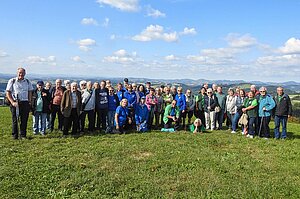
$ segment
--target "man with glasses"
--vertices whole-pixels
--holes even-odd
[[[280,138],[280,131],[279,133],[280,128],[280,124],[282,124],[282,132],[281,137],[282,139],[286,139],[287,135],[286,136],[287,130],[286,131],[287,121],[290,116],[291,118],[292,112],[292,106],[291,101],[288,95],[284,93],[283,86],[282,88],[281,86],[277,88],[277,94],[274,98],[276,104],[274,122],[275,120],[275,128],[274,130],[275,138],[278,139]]]
[[[267,94],[267,88],[265,87],[261,87],[259,90],[260,94],[259,101],[259,108],[258,112],[259,118],[259,127],[258,134],[260,137],[264,137],[266,139],[270,138],[270,133],[269,124],[271,117],[272,109],[275,107],[275,103],[271,95]]]

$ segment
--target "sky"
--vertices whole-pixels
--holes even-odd
[[[134,77],[174,79],[244,80],[249,81],[253,80],[278,82],[291,81],[300,81],[300,1],[294,0],[183,0],[72,0],[0,0],[0,73],[15,74],[18,67],[25,67],[28,74],[54,75],[55,74],[92,77]]]

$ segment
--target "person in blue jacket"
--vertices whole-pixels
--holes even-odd
[[[137,131],[147,131],[147,126],[149,114],[149,110],[146,104],[145,105],[146,99],[146,98],[144,95],[140,100],[140,105],[139,103],[136,107],[135,118],[137,129]]]
[[[261,87],[259,90],[260,94],[259,101],[258,99],[259,105],[258,113],[259,117],[259,130],[258,135],[267,139],[270,138],[270,133],[269,124],[271,117],[272,111],[275,106],[275,101],[274,101],[272,96],[268,94],[267,95],[267,91],[266,87]]]
[[[114,120],[116,111],[116,109],[120,104],[118,96],[114,93],[114,89],[113,87],[109,87],[108,89],[109,93],[108,98],[108,118],[107,120],[108,126],[106,130],[106,133],[112,133],[114,124]]]
[[[177,89],[177,93],[175,97],[175,99],[177,102],[177,106],[180,110],[179,116],[178,120],[179,124],[184,123],[182,124],[183,126],[182,125],[183,129],[185,125],[185,121],[183,119],[184,112],[186,111],[186,98],[184,94],[183,95],[183,91],[182,87],[178,87]]]
[[[128,104],[127,107],[129,111],[129,117],[131,117],[132,121],[134,120],[135,110],[137,102],[137,98],[136,94],[133,90],[133,88],[131,84],[130,83],[127,87],[127,91],[124,93],[124,97],[128,100]]]
[[[115,115],[115,122],[116,130],[120,133],[125,133],[125,130],[127,130],[129,125],[133,122],[129,116],[128,107],[127,109],[128,100],[124,98],[124,99],[121,100],[120,104],[121,105],[117,107]]]

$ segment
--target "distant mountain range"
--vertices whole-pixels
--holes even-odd
[[[155,85],[162,84],[178,84],[184,87],[188,87],[194,89],[198,89],[205,83],[211,84],[215,83],[219,85],[223,85],[225,88],[229,87],[240,86],[244,88],[248,88],[252,84],[258,85],[256,87],[265,86],[273,89],[269,89],[274,91],[278,85],[283,86],[288,93],[300,93],[300,82],[291,81],[283,82],[276,83],[276,82],[249,81],[249,82],[242,80],[213,80],[199,79],[195,80],[191,79],[159,79],[141,78],[127,77],[130,82],[143,83],[148,82],[148,81]],[[119,82],[123,82],[124,78],[120,78],[95,77],[77,76],[55,75],[45,75],[31,74],[26,76],[34,82],[41,79],[45,81],[49,81],[54,82],[56,78],[67,79],[74,81],[79,81],[83,79],[93,81],[99,81],[103,80],[110,79],[113,84],[115,84]],[[0,74],[0,92],[3,92],[5,90],[7,82],[10,78],[14,77],[16,75],[8,74]]]

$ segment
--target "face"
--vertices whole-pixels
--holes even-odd
[[[217,90],[218,93],[222,93],[222,87],[218,87]]]
[[[74,84],[72,85],[71,86],[71,91],[74,92],[77,90],[77,86],[78,85]]]
[[[239,94],[241,97],[245,97],[244,93],[241,89],[239,92]]]
[[[122,108],[123,107],[126,107],[128,103],[129,102],[125,99],[123,99],[121,103]]]
[[[250,88],[251,91],[255,92],[256,91],[256,87],[252,86]]]
[[[145,98],[142,98],[140,102],[142,103],[140,104],[145,104]]]
[[[136,91],[137,89],[137,85],[136,84],[132,84],[132,90]]]
[[[217,85],[213,84],[215,85],[212,86],[213,90],[217,90]]]
[[[43,86],[42,84],[37,84],[37,88],[38,90],[42,90]]]
[[[157,88],[156,90],[156,94],[160,95],[161,93],[161,92],[160,88]]]
[[[51,85],[48,81],[45,86],[45,87],[48,91],[51,87]]]
[[[82,90],[86,88],[86,83],[82,83],[80,86],[80,87]]]
[[[201,92],[203,95],[206,93],[206,90],[203,88],[202,87]]]
[[[176,87],[173,87],[172,90],[173,93],[176,93]]]
[[[177,93],[180,94],[182,93],[182,89],[177,89]]]
[[[228,95],[233,96],[234,94],[234,93],[231,89],[229,92],[228,90]]]
[[[100,86],[102,89],[105,88],[106,84],[105,82],[101,82],[100,85]]]
[[[170,88],[166,87],[165,89],[165,93],[168,94],[170,93]]]
[[[67,85],[66,83],[66,88],[67,90],[71,90],[71,84],[69,82]],[[76,87],[77,87],[77,86],[76,85]]]
[[[176,107],[176,101],[174,99],[171,104],[171,105],[173,108]]]
[[[248,95],[249,98],[253,98],[254,96],[255,95],[251,92],[249,92]]]
[[[91,89],[92,88],[92,84],[89,80],[89,82],[87,82],[87,89]]]
[[[19,80],[23,80],[26,74],[25,70],[23,69],[19,69],[17,72],[17,76]]]
[[[186,93],[187,96],[191,96],[191,90],[187,90]]]
[[[95,82],[94,85],[93,85],[95,89],[101,88],[100,87],[100,86],[98,82]]]
[[[132,92],[133,88],[132,90],[132,86],[128,86],[128,88],[127,86],[128,92]]]
[[[122,85],[120,84],[118,84],[117,87],[118,90],[121,90],[122,89]]]
[[[210,91],[207,91],[207,95],[210,96],[212,96],[212,91],[208,90]]]
[[[109,88],[109,95],[113,95],[114,93],[114,89],[113,88]]]
[[[145,91],[144,90],[143,86],[139,86],[139,91],[141,92]]]
[[[266,92],[267,91],[264,90],[260,91],[260,94],[263,96],[267,95],[266,94]]]
[[[61,87],[62,83],[62,81],[61,80],[57,80],[56,83],[56,87]]]
[[[153,95],[155,94],[155,91],[154,90],[150,90],[150,94]]]
[[[283,88],[279,88],[281,87],[277,88],[277,93],[279,96],[283,95]]]

